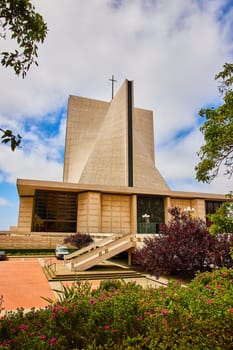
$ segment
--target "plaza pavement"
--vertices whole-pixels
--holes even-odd
[[[3,297],[3,301],[2,308],[6,311],[16,310],[18,308],[31,309],[32,307],[39,308],[45,307],[49,303],[41,297],[46,297],[55,300],[55,295],[43,271],[40,263],[40,259],[36,258],[11,258],[6,261],[0,261],[0,293]]]
[[[6,261],[0,261],[0,296],[3,295],[3,302],[0,306],[0,312],[3,308],[3,312],[11,311],[15,311],[19,308],[24,308],[25,310],[29,310],[34,307],[37,309],[46,307],[49,303],[41,297],[49,298],[56,301],[56,294],[53,290],[61,290],[62,285],[71,285],[73,282],[48,282],[42,268],[46,259],[40,258],[32,258],[22,257],[20,258],[11,258]],[[100,281],[91,281],[92,288],[98,287]],[[57,261],[54,257],[51,261],[62,264],[64,261]]]

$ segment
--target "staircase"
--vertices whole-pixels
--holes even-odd
[[[81,249],[74,252],[66,256],[65,257],[65,262],[70,264],[71,270],[77,272],[84,271],[94,266],[99,264],[105,260],[109,259],[114,256],[122,252],[132,248],[136,248],[136,239],[135,234],[113,234],[108,237]]]
[[[106,269],[101,269],[101,266],[97,266],[96,269],[87,271],[78,272],[70,271],[67,267],[66,270],[64,265],[63,269],[56,269],[52,266],[48,265],[44,267],[44,272],[49,282],[70,281],[83,281],[87,280],[87,281],[111,279],[132,280],[140,279],[145,277],[145,275],[134,270],[127,268],[119,268],[115,267],[109,268],[109,266],[106,266]]]

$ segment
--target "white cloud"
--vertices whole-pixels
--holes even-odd
[[[38,149],[27,155],[24,151],[20,150],[16,150],[14,154],[9,150],[4,150],[4,155],[0,159],[0,167],[3,175],[2,176],[5,182],[9,182],[15,184],[17,178],[23,178],[43,180],[60,181],[62,180],[62,165],[55,161],[50,161],[46,159],[42,152]]]
[[[24,140],[21,148],[17,148],[13,153],[7,145],[0,145],[0,159],[1,181],[15,183],[17,178],[24,178],[44,180],[62,181],[62,175],[63,167],[61,163],[61,153],[64,147],[65,129],[65,118],[63,117],[60,121],[58,133],[53,136],[47,137],[44,129],[39,130],[35,127],[32,127],[32,130],[24,133]]]
[[[173,140],[165,146],[158,148],[158,156],[156,160],[157,165],[163,175],[167,180],[173,190],[196,192],[219,193],[226,194],[232,190],[232,179],[227,178],[224,174],[224,170],[220,168],[219,174],[210,184],[200,183],[195,180],[195,167],[198,163],[199,159],[197,155],[197,151],[204,142],[201,134],[198,128],[196,128],[186,136],[177,140]]]

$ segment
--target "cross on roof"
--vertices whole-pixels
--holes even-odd
[[[117,80],[114,79],[114,75],[112,75],[111,79],[108,80],[112,82],[112,100],[114,96],[114,84]]]

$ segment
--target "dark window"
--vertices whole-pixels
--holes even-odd
[[[138,229],[138,233],[158,233],[159,231],[159,225],[164,222],[164,200],[162,197],[152,196],[138,196],[137,199],[137,217]]]
[[[77,220],[77,194],[70,192],[46,191],[41,190],[37,190],[35,194],[34,205],[33,228],[34,232],[76,232]]]
[[[206,221],[207,225],[210,225],[211,223],[210,219],[207,216],[208,214],[212,214],[216,212],[217,209],[221,206],[223,202],[219,201],[206,201],[205,203],[206,215]]]
[[[208,214],[212,214],[216,212],[217,209],[221,206],[223,202],[219,201],[206,201],[206,215]]]

